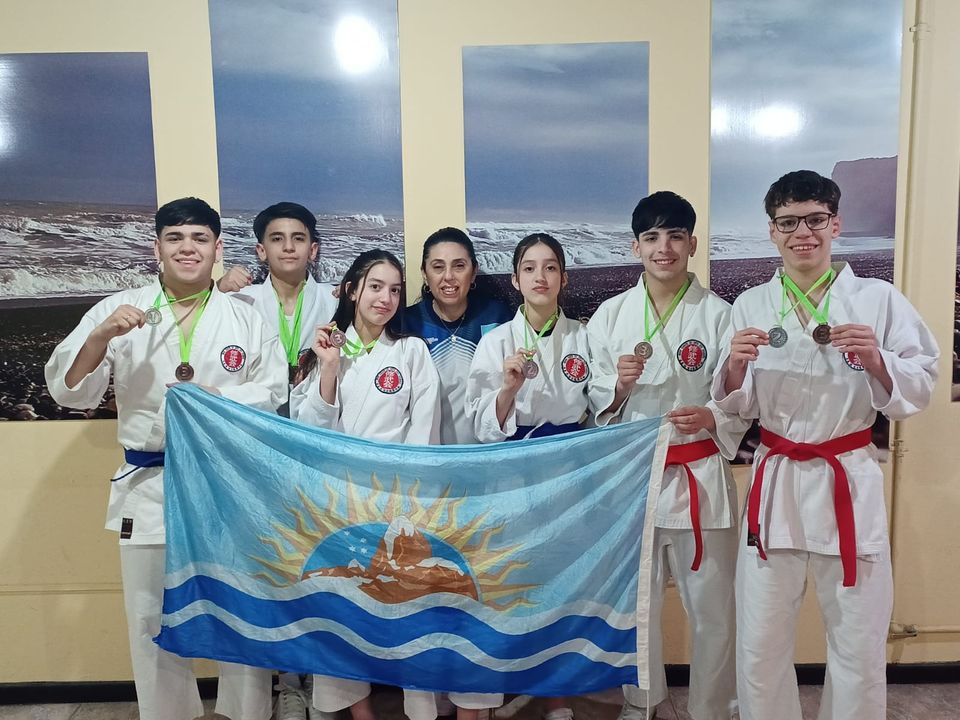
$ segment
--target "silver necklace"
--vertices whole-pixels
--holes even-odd
[[[466,315],[466,308],[460,318],[460,320],[455,329],[451,330],[450,326],[446,322],[440,314],[435,300],[433,302],[433,308],[436,315],[444,327],[450,334],[451,342],[456,343],[458,339],[456,334],[462,325]]]

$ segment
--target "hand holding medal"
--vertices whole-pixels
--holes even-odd
[[[108,316],[95,330],[104,342],[126,334],[132,330],[143,326],[146,321],[145,315],[143,311],[131,305],[121,305]]]
[[[635,352],[635,354],[623,355],[618,358],[617,365],[617,381],[615,391],[618,394],[630,391],[634,386],[641,376],[646,362],[646,358]]]
[[[317,326],[312,349],[320,364],[324,366],[338,366],[340,359],[340,348],[346,343],[346,334],[338,330],[335,322],[324,325]]]
[[[527,352],[521,349],[504,359],[503,370],[503,378],[501,390],[511,396],[515,395],[528,377],[526,368],[528,362],[532,362]],[[534,375],[538,374],[539,368],[534,373]]]
[[[533,379],[539,375],[540,369],[534,357],[536,353],[536,348],[541,338],[554,327],[559,315],[559,311],[555,312],[547,321],[531,344],[529,331],[530,327],[527,319],[525,305],[524,308],[524,333],[525,347],[520,350],[520,354],[525,358],[522,367],[522,374],[525,379]]]

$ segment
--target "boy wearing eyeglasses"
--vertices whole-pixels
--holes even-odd
[[[887,281],[857,277],[846,262],[831,262],[831,243],[841,232],[838,185],[813,171],[791,171],[772,184],[765,198],[770,236],[784,263],[769,282],[741,293],[733,305],[734,334],[711,387],[714,400],[722,409],[760,420],[761,431],[738,554],[736,581],[738,694],[742,720],[802,720],[793,662],[796,618],[805,592],[807,572],[812,573],[827,634],[827,666],[819,717],[881,720],[886,717],[885,649],[893,592],[882,475],[870,434],[877,412],[901,421],[928,406],[937,373],[938,344],[912,305]]]

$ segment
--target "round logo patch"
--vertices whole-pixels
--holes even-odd
[[[585,359],[580,354],[568,354],[563,359],[561,363],[561,368],[565,377],[572,382],[579,383],[585,381],[589,373],[589,368]]]
[[[403,387],[403,378],[400,372],[396,367],[389,366],[382,369],[375,378],[374,383],[376,388],[381,392],[385,394],[395,394]]]
[[[683,369],[692,372],[696,371],[703,367],[707,357],[707,351],[705,345],[701,342],[693,338],[682,343],[678,349],[677,354],[678,361]]]
[[[843,354],[843,359],[847,366],[856,371],[865,371],[858,354],[853,352],[847,352]]]
[[[223,368],[230,372],[237,372],[243,368],[245,364],[246,356],[245,352],[239,345],[230,345],[221,350],[221,361]]]

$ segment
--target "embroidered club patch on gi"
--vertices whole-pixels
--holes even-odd
[[[572,382],[577,383],[581,383],[588,377],[589,369],[587,362],[580,354],[568,354],[563,359],[561,363],[561,368],[565,377]]]
[[[858,354],[854,352],[845,352],[842,356],[847,366],[856,371],[864,371],[864,368]]]
[[[705,345],[701,342],[693,338],[682,343],[678,349],[677,354],[677,358],[682,368],[693,373],[703,367],[707,357],[707,351]]]
[[[243,368],[245,364],[246,356],[245,352],[239,345],[229,345],[222,349],[220,358],[222,366],[229,372],[237,372]]]
[[[381,392],[385,394],[395,394],[403,387],[403,378],[400,372],[396,367],[389,366],[382,369],[375,378],[374,383],[376,388]]]

